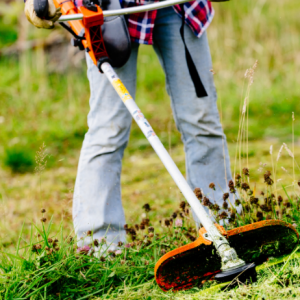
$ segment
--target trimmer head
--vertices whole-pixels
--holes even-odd
[[[202,228],[199,230],[200,236],[196,241],[166,253],[156,264],[155,269],[155,274],[156,280],[161,289],[165,291],[172,289],[176,291],[189,289],[195,286],[200,287],[202,284],[203,280],[209,279],[219,273],[219,281],[222,281],[222,273],[224,280],[231,280],[230,273],[221,272],[221,261],[212,242],[205,238],[206,229]],[[254,269],[252,263],[256,265],[262,264],[270,257],[277,257],[291,253],[298,243],[299,235],[292,225],[280,220],[266,220],[230,230],[226,232],[224,228],[217,225],[222,234],[228,239],[230,246],[235,249],[239,257],[249,264],[247,271],[248,274],[252,272],[252,281],[255,281]]]
[[[256,282],[257,280],[257,273],[255,267],[257,266],[253,263],[249,263],[241,267],[233,269],[234,270],[225,271],[218,273],[215,276],[215,280],[216,280],[221,283],[230,282],[230,286],[236,286],[238,282],[245,283],[245,284],[250,283]]]

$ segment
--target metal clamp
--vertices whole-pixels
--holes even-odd
[[[205,239],[210,241],[213,242],[213,240],[210,235],[206,232],[206,233],[203,234],[203,236]]]

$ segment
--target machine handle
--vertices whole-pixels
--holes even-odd
[[[41,18],[42,19],[47,19],[48,15],[49,6],[48,1],[49,0],[34,0],[34,9],[36,13],[37,17]]]

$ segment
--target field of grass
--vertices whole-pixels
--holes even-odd
[[[69,64],[62,72],[53,72],[55,63],[41,46],[14,56],[0,56],[0,250],[2,254],[0,261],[0,299],[13,299],[6,295],[6,287],[21,281],[32,279],[35,271],[11,254],[10,261],[4,252],[14,253],[19,240],[21,248],[29,245],[37,239],[34,223],[41,227],[41,208],[47,209],[47,226],[51,216],[53,223],[50,237],[58,236],[62,243],[60,231],[63,226],[64,235],[72,234],[72,220],[71,211],[73,190],[79,153],[83,137],[87,129],[86,118],[88,107],[89,90],[84,60],[75,68]],[[272,160],[276,166],[277,192],[286,198],[283,189],[285,185],[289,195],[299,195],[296,183],[300,178],[296,162],[300,154],[299,139],[300,134],[298,101],[300,94],[300,87],[298,82],[300,66],[300,47],[298,13],[300,5],[296,0],[255,0],[245,0],[215,4],[216,16],[208,31],[218,95],[218,103],[224,129],[227,135],[233,170],[241,173],[241,167],[250,167],[250,184],[260,190],[264,188],[262,175],[267,169],[273,173]],[[153,269],[155,258],[147,258],[147,251],[137,256],[143,263],[146,258],[150,264],[134,268],[135,274],[128,273],[123,285],[114,283],[113,269],[118,275],[120,258],[116,263],[107,262],[110,272],[101,273],[107,282],[116,288],[100,285],[103,290],[99,292],[102,299],[195,299],[263,299],[296,298],[300,296],[298,282],[300,271],[298,258],[291,259],[288,263],[260,272],[259,283],[251,287],[242,287],[234,291],[201,291],[197,289],[183,293],[163,293],[153,281]],[[152,208],[149,216],[154,226],[159,227],[159,220],[169,217],[183,199],[170,177],[150,147],[137,126],[133,123],[130,141],[125,153],[122,177],[123,203],[127,221],[132,224],[141,222],[143,213],[142,204],[149,203]],[[185,170],[183,148],[173,120],[169,100],[164,88],[164,75],[151,47],[142,46],[139,53],[138,76],[136,101],[184,174]],[[0,7],[0,52],[15,42],[45,38],[52,33],[35,29],[19,16],[23,3],[12,3],[9,8],[2,3]],[[257,59],[258,63],[251,89],[248,115],[249,161],[247,166],[245,146],[241,151],[241,163],[235,163],[236,143],[240,124],[239,120],[240,110],[246,94],[247,82],[244,77],[245,71],[251,67]],[[59,266],[69,254],[72,272],[95,272],[80,268],[85,258],[74,260],[72,249],[65,247],[45,270],[59,270],[53,276],[65,274]],[[36,163],[35,155],[44,142],[46,146],[47,160],[46,169],[39,174],[34,171]],[[37,255],[26,248],[22,253],[26,260],[35,264]],[[277,154],[284,141],[293,152],[295,160],[284,149],[277,163]],[[43,294],[37,294],[30,299],[46,299],[47,291],[43,286]],[[135,281],[144,270],[149,275],[144,281]],[[295,121],[291,120],[293,111],[295,115]],[[273,155],[269,154],[273,144]],[[19,237],[22,226],[22,238]],[[160,250],[158,242],[157,256]],[[103,272],[102,266],[97,272]]]

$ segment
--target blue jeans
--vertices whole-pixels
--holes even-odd
[[[184,47],[179,31],[182,22],[172,8],[165,8],[158,11],[154,29],[154,42],[153,46],[166,75],[166,88],[171,100],[171,104],[177,128],[181,134],[186,156],[186,164],[187,180],[192,189],[199,187],[207,194],[212,194],[212,190],[208,187],[211,182],[215,183],[214,199],[221,206],[223,192],[228,191],[226,180],[231,180],[230,166],[226,140],[220,122],[216,101],[217,97],[213,79],[211,58],[206,33],[199,38],[195,37],[191,30],[185,25],[185,41],[209,96],[198,99],[186,63]],[[123,154],[128,141],[132,119],[123,103],[104,75],[100,73],[87,54],[88,76],[91,90],[90,103],[90,111],[88,115],[88,131],[85,136],[80,156],[73,203],[73,215],[75,230],[78,237],[83,237],[88,230],[92,230],[95,238],[107,237],[108,242],[125,241],[125,233],[123,227],[125,223],[125,218],[121,200],[120,178]],[[133,97],[135,97],[137,59],[139,44],[133,44],[130,58],[126,65],[115,70]],[[85,239],[84,244],[90,243],[90,239]]]

